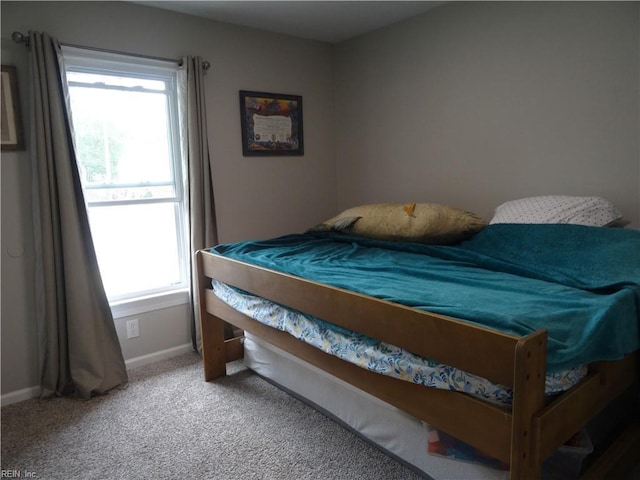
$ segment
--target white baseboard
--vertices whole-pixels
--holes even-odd
[[[191,343],[174,347],[145,355],[133,358],[125,361],[127,369],[138,367],[162,360],[193,351],[193,347]]]
[[[1,395],[0,402],[2,407],[19,402],[33,398],[38,397],[41,391],[40,386],[33,386],[27,388]]]
[[[190,343],[130,359],[125,361],[125,366],[129,369],[145,365],[162,360],[193,351],[192,345]],[[39,386],[33,386],[27,388],[1,395],[0,400],[2,407],[40,396],[41,390]]]

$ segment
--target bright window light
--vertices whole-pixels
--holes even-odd
[[[188,288],[188,254],[186,250],[184,186],[177,99],[176,66],[146,68],[142,59],[108,61],[74,52],[65,56],[65,61],[78,166],[88,211],[93,240],[105,289],[111,302],[119,302]]]

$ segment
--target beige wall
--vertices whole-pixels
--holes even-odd
[[[2,1],[2,63],[17,65],[24,112],[27,108],[27,49],[10,41],[11,32],[45,31],[64,43],[85,45],[121,51],[172,58],[188,55],[200,55],[213,65],[206,76],[207,104],[210,146],[214,164],[216,207],[221,241],[268,237],[303,230],[334,213],[336,202],[333,127],[332,48],[326,44],[243,28],[123,2],[12,2]],[[38,385],[37,346],[34,304],[34,262],[31,207],[31,170],[28,152],[2,153],[2,394]],[[303,95],[305,138],[305,155],[300,157],[243,158],[241,149],[238,93],[240,89]],[[191,343],[187,308],[179,306],[136,316],[140,321],[141,338],[126,340],[124,317],[115,321],[125,357],[129,359]]]
[[[339,208],[374,201],[427,201],[451,203],[490,218],[497,204],[518,197],[545,194],[597,195],[610,199],[635,226],[640,228],[639,83],[639,2],[453,2],[410,20],[338,45],[336,52],[336,141]]]

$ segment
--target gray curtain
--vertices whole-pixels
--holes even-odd
[[[189,219],[190,251],[193,255],[198,250],[214,246],[218,243],[213,186],[213,178],[208,143],[203,62],[202,57],[183,57],[182,61],[186,76],[186,95],[185,116],[187,144],[187,160],[189,199]],[[191,276],[192,327],[192,336],[193,346],[196,351],[201,351],[201,338],[199,312],[196,285],[196,273],[192,255]],[[225,335],[228,339],[234,335],[231,326],[227,324],[225,328]]]
[[[76,162],[60,46],[56,40],[44,33],[30,32],[31,142],[34,182],[34,222],[36,253],[36,308],[38,325],[42,396],[74,395],[84,399],[103,393],[127,381],[126,369],[111,312],[99,272]]]

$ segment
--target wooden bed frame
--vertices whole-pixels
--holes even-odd
[[[511,479],[540,479],[542,462],[582,427],[605,406],[632,386],[637,378],[638,352],[615,362],[600,362],[590,365],[588,376],[576,386],[549,402],[544,395],[547,339],[546,331],[539,331],[522,338],[473,325],[456,319],[407,307],[230,259],[203,250],[196,253],[205,381],[226,375],[226,362],[242,357],[242,345],[238,338],[224,341],[224,321],[251,333],[463,441],[508,465]],[[506,409],[462,393],[426,387],[371,372],[327,354],[294,338],[288,334],[262,324],[236,311],[217,298],[210,288],[211,278],[341,326],[480,376],[513,389],[514,397],[512,408]],[[465,345],[457,350],[450,345]]]

